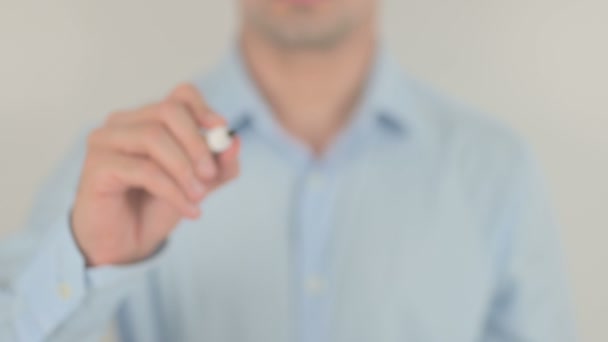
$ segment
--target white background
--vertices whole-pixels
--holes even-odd
[[[579,328],[583,341],[608,341],[608,249],[606,245],[608,238],[608,112],[608,1],[602,0],[442,0],[388,0],[384,6],[384,39],[409,71],[457,97],[500,118],[520,131],[535,148],[546,172],[563,229],[562,235],[567,265],[572,284]],[[213,65],[228,47],[236,29],[237,17],[233,1],[178,0],[166,1],[132,0],[85,1],[73,0],[0,0],[0,236],[20,228],[38,184],[51,169],[84,125],[116,109],[137,105],[160,96],[179,81],[188,79]]]

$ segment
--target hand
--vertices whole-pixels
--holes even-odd
[[[215,156],[210,152],[200,131],[202,127],[208,129],[226,124],[225,120],[211,111],[195,88],[190,85],[182,85],[175,89],[169,97],[162,102],[131,111],[122,112],[110,115],[104,125],[91,133],[88,138],[87,153],[72,214],[72,229],[76,240],[89,266],[132,263],[143,259],[152,254],[168,236],[182,218],[196,219],[201,215],[199,203],[213,190],[238,176],[239,166],[237,159],[240,142],[237,137],[229,149],[219,155]]]

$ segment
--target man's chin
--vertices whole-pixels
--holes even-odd
[[[331,48],[338,45],[342,41],[346,39],[351,30],[350,25],[343,24],[337,27],[333,27],[323,30],[318,27],[300,27],[266,28],[265,34],[273,43],[282,47],[296,49],[324,49]]]
[[[286,20],[274,21],[259,17],[253,19],[253,24],[258,32],[268,39],[276,46],[297,49],[309,49],[330,48],[337,45],[349,36],[356,26],[354,22],[347,17],[335,18],[331,20],[324,20],[317,18],[299,16],[289,21]]]

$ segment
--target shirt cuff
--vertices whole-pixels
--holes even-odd
[[[68,216],[55,223],[50,231],[51,235],[42,243],[30,262],[18,278],[15,284],[15,290],[17,294],[17,311],[16,330],[20,340],[42,340],[52,332],[78,305],[84,297],[86,289],[85,276],[85,261],[72,236]]]
[[[123,265],[105,265],[86,269],[86,277],[88,286],[93,289],[101,289],[131,284],[133,279],[141,277],[149,270],[153,268],[159,263],[166,248],[167,240],[161,244],[161,245],[152,255],[145,259],[136,263]]]

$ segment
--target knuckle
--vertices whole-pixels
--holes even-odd
[[[178,105],[173,102],[169,101],[165,101],[161,103],[158,106],[157,116],[162,119],[169,119],[175,115],[178,111]]]
[[[150,124],[145,127],[143,132],[144,136],[148,143],[161,140],[165,138],[165,131],[162,126],[154,124]]]
[[[122,112],[113,112],[108,115],[105,120],[105,125],[113,125],[121,121],[124,116],[124,113]]]
[[[191,95],[197,92],[196,88],[193,84],[188,82],[184,82],[176,86],[173,92],[175,96],[176,95]]]
[[[104,172],[105,170],[104,171],[105,166],[104,165],[100,165],[96,162],[95,158],[90,157],[92,156],[87,156],[87,157],[83,165],[83,170],[82,175],[83,177],[88,176],[95,178],[100,174]]]
[[[97,128],[92,131],[91,131],[87,137],[87,146],[91,147],[93,146],[97,146],[100,142],[101,141],[104,134],[104,129],[100,127],[101,128]]]
[[[104,159],[101,155],[97,158],[91,158],[86,161],[85,168],[82,176],[83,180],[86,180],[87,186],[95,193],[105,193],[109,187],[116,183],[116,169],[114,165],[98,159]]]
[[[225,118],[218,114],[214,112],[211,112],[211,115],[214,116],[214,120],[216,121],[218,125],[225,126],[229,125],[228,124],[227,120]]]
[[[207,110],[202,114],[201,119],[205,122],[207,127],[227,126],[229,124],[228,123],[224,117],[211,110]]]
[[[183,120],[183,116],[188,115],[187,109],[181,104],[176,102],[171,101],[167,101],[162,104],[160,109],[157,113],[157,119],[162,123],[168,127],[171,127],[175,125],[180,125]]]
[[[165,178],[160,179],[154,179],[155,186],[160,195],[166,198],[175,201],[179,201],[180,197],[180,193],[176,186]]]

